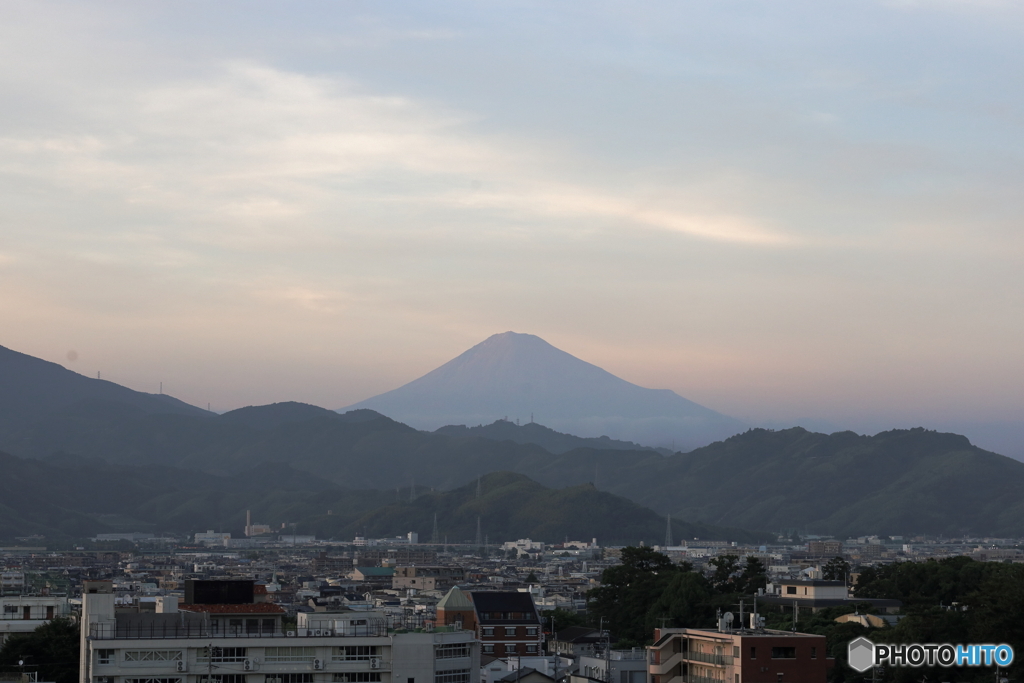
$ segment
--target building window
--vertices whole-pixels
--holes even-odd
[[[9,604],[4,606],[4,614],[17,614],[17,605]]]
[[[806,587],[804,587],[804,595],[807,595],[808,593],[808,588]]]
[[[512,637],[516,636],[516,627],[505,627],[505,636],[508,637]]]
[[[482,636],[494,636],[494,627],[483,627],[482,630]]]
[[[179,650],[161,650],[133,651],[129,650],[124,652],[124,660],[126,663],[131,662],[157,662],[182,661],[182,652]]]
[[[261,626],[262,633],[267,634],[271,634],[275,633],[276,627],[276,621],[272,618],[267,619],[262,619]]]
[[[470,669],[456,669],[458,670],[439,671],[435,673],[434,683],[470,683],[471,679]]]
[[[216,647],[205,647],[200,652],[197,661],[202,662],[237,663],[246,661],[246,648]],[[223,683],[233,683],[231,682],[220,682]]]
[[[316,647],[269,647],[265,649],[264,661],[269,663],[284,662],[311,662],[315,659],[316,651]]]
[[[797,588],[794,586],[787,586],[786,589],[787,594],[794,595],[797,593]]]
[[[526,650],[527,654],[536,654],[537,650],[537,645],[535,644],[527,644],[526,646]]]
[[[796,651],[795,647],[773,647],[771,653],[772,659],[796,659]]]
[[[116,650],[110,649],[99,649],[97,652],[97,664],[110,664],[114,663],[115,655]]]
[[[379,648],[376,646],[344,646],[334,648],[333,661],[366,661],[378,657]]]
[[[439,645],[435,647],[435,659],[461,658],[470,656],[469,643],[452,643]]]
[[[733,657],[738,659],[740,656],[740,647],[738,646],[734,646],[733,649]]]
[[[756,647],[750,647],[750,659],[756,659]]]
[[[527,627],[526,630],[526,634],[529,636],[535,636],[539,633],[537,627]]]
[[[378,683],[382,680],[380,672],[346,672],[344,673],[334,673],[332,679],[333,683]]]
[[[506,643],[504,646],[504,650],[506,654],[516,653],[517,649],[517,645],[513,643]]]
[[[313,683],[314,679],[312,673],[294,673],[290,674],[278,674],[279,679],[278,683]]]
[[[495,649],[493,644],[482,644],[482,652],[485,654],[493,654]]]
[[[811,652],[811,659],[816,659],[816,647],[812,647],[810,648]]]

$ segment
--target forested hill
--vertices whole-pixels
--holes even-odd
[[[537,423],[531,422],[520,425],[504,419],[495,421],[491,424],[468,427],[464,425],[451,425],[439,428],[434,433],[448,436],[465,437],[476,437],[500,441],[510,441],[521,444],[532,444],[537,445],[554,454],[560,454],[579,448],[591,448],[603,450],[627,450],[640,451],[649,450],[656,451],[664,455],[671,455],[670,449],[650,448],[631,442],[612,439],[606,436],[586,438],[563,433]]]
[[[244,475],[225,477],[160,466],[112,466],[101,461],[63,455],[43,460],[22,459],[0,452],[0,540],[38,533],[50,538],[80,538],[110,531],[139,531],[189,533],[214,528],[240,534],[248,509],[259,522],[298,533],[315,533],[318,537],[350,540],[357,534],[385,537],[417,531],[423,541],[429,540],[436,514],[439,531],[453,543],[473,542],[478,517],[484,533],[495,543],[527,537],[548,542],[597,537],[606,543],[655,543],[664,539],[665,517],[623,498],[584,485],[550,490],[520,474],[502,472],[490,474],[451,492],[406,489],[392,490],[347,490],[281,464],[259,463]],[[673,530],[678,536],[744,542],[768,539],[766,535],[673,519]]]

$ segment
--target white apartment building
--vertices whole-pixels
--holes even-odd
[[[178,604],[174,598],[158,599],[154,613],[128,613],[117,610],[110,582],[90,581],[85,584],[83,600],[80,683],[474,683],[480,667],[480,646],[472,632],[443,627],[433,631],[403,632],[389,629],[383,614],[371,612],[347,612],[300,614],[301,621],[294,631],[282,629],[283,609],[270,603],[214,604]]]
[[[71,610],[67,598],[63,596],[2,596],[0,600],[0,647],[11,634],[27,633],[55,618],[70,616]]]

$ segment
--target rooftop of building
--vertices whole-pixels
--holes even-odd
[[[280,606],[272,603],[249,603],[247,604],[183,604],[179,605],[179,610],[190,612],[198,612],[222,614],[283,614],[286,610]]]

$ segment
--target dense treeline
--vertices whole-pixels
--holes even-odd
[[[1007,643],[1014,648],[1018,659],[1005,674],[1012,681],[1024,681],[1024,564],[980,563],[965,556],[917,563],[907,562],[862,570],[858,579],[855,597],[897,599],[905,603],[899,620],[894,627],[870,628],[855,622],[836,622],[836,617],[854,612],[871,613],[870,602],[815,611],[801,610],[795,624],[792,609],[760,607],[770,629],[792,629],[826,636],[828,655],[836,660],[830,674],[831,683],[860,683],[872,680],[872,673],[860,674],[846,666],[847,643],[863,635],[878,643]],[[764,583],[764,569],[756,559],[741,564],[735,556],[727,555],[712,559],[709,573],[696,572],[688,563],[675,564],[666,556],[644,547],[623,549],[621,564],[603,571],[601,585],[589,593],[588,624],[595,627],[602,621],[620,647],[650,643],[656,626],[714,628],[716,609],[735,610],[739,600],[752,596]],[[937,668],[930,669],[890,668],[875,673],[875,680],[903,683],[914,681],[971,682],[992,681],[994,668]],[[838,558],[827,565],[830,574],[839,579],[849,567]]]
[[[694,570],[690,563],[674,563],[670,558],[647,547],[628,547],[622,550],[621,564],[607,569],[602,573],[601,586],[589,592],[588,613],[592,625],[598,625],[602,619],[620,647],[628,647],[650,643],[655,627],[709,627],[714,625],[716,609],[733,610],[741,595],[752,593],[765,585],[764,565],[756,558],[750,558],[742,565],[736,555],[724,555],[711,560],[713,571],[709,577]]]

